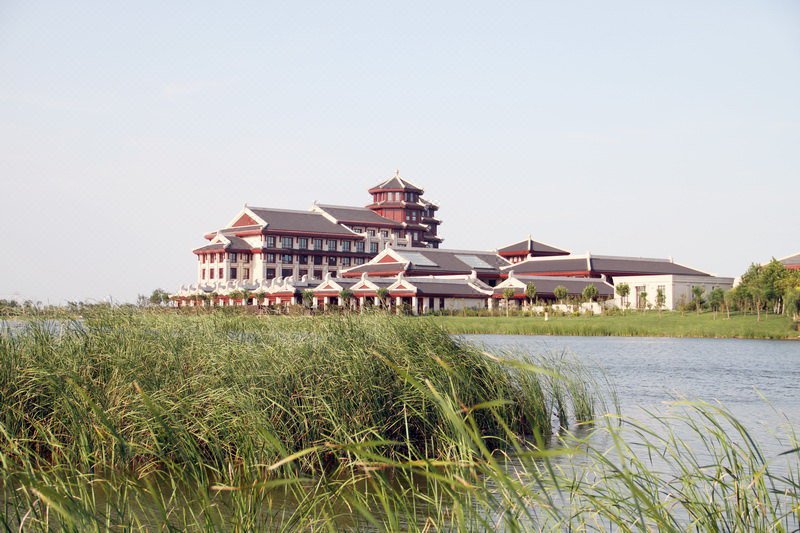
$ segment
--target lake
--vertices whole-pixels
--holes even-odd
[[[775,433],[783,434],[790,424],[800,429],[800,342],[764,340],[615,337],[578,337],[479,335],[461,335],[457,337],[485,346],[492,353],[566,353],[595,371],[602,370],[615,385],[623,416],[644,417],[643,409],[664,411],[667,402],[680,398],[722,403],[759,438],[767,454],[785,451],[785,447],[773,438]]]

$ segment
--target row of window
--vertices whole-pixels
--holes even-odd
[[[215,279],[215,272],[219,279],[223,279],[224,275],[224,268],[212,269],[208,269],[208,279]],[[238,279],[238,271],[237,267],[231,267],[229,279]],[[250,279],[250,268],[243,268],[243,279]],[[206,269],[201,269],[201,279],[205,280],[207,272]]]
[[[323,279],[323,270],[316,270],[310,271],[301,269],[298,273],[299,277],[306,276],[311,279]],[[269,279],[275,278],[277,274],[277,270],[273,268],[268,268],[266,271],[266,278]],[[283,277],[288,277],[294,275],[293,269],[281,269],[279,274]],[[338,274],[335,270],[329,270],[328,272],[333,278]]]
[[[267,263],[274,263],[278,262],[286,264],[292,264],[296,260],[298,264],[309,264],[320,265],[324,264],[331,265],[336,265],[339,260],[341,265],[347,267],[354,265],[361,265],[365,263],[365,259],[360,257],[355,258],[345,257],[338,258],[334,256],[324,257],[326,256],[299,254],[301,255],[267,253],[265,257]]]
[[[248,263],[251,261],[251,253],[243,253],[229,252],[231,253],[218,252],[220,253],[200,254],[197,259],[202,263],[212,263],[216,262],[221,263],[227,254],[227,260],[233,263],[239,262]]]
[[[386,201],[401,201],[403,200],[407,202],[414,203],[418,202],[419,198],[419,193],[394,191],[392,192],[375,193],[375,202]]]
[[[341,247],[338,240],[334,239],[326,239],[316,238],[310,239],[306,237],[299,237],[297,240],[297,248],[302,249],[325,250],[334,252],[336,251],[351,252],[353,248],[353,243],[349,240],[341,240]],[[265,236],[265,248],[276,248],[276,244],[280,242],[280,248],[292,249],[295,248],[294,244],[295,238],[288,236],[277,237],[272,235]],[[364,242],[355,242],[355,248],[356,252],[364,253]],[[311,243],[311,248],[308,247]]]

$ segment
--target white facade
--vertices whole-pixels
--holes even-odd
[[[704,299],[715,288],[726,290],[733,288],[734,278],[709,276],[669,275],[649,275],[647,276],[620,276],[614,277],[614,285],[627,284],[630,289],[626,305],[615,291],[614,301],[617,307],[623,308],[627,307],[633,309],[640,308],[649,304],[656,309],[656,296],[660,287],[664,291],[665,301],[663,309],[670,310],[676,310],[679,305],[691,302],[693,298],[692,287],[699,286],[704,288]],[[643,300],[643,293],[647,294]]]

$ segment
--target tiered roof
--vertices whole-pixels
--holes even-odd
[[[420,194],[424,194],[424,190],[399,176],[399,171],[397,171],[396,175],[388,179],[369,189],[369,193],[384,191],[404,191],[415,192]]]
[[[368,263],[343,271],[342,275],[346,277],[354,277],[366,273],[377,276],[393,275],[403,271],[407,276],[415,275],[444,275],[469,274],[474,271],[481,276],[499,275],[500,268],[510,264],[492,252],[480,251],[419,248],[388,248],[379,254]]]
[[[525,274],[545,276],[577,276],[598,277],[602,275],[613,276],[660,275],[677,275],[710,276],[707,273],[678,264],[669,259],[605,256],[587,255],[573,255],[532,258],[504,268],[504,270],[512,270],[518,274]]]
[[[523,240],[501,248],[497,250],[498,254],[502,256],[515,256],[524,254],[528,254],[534,257],[541,256],[546,256],[569,255],[570,252],[532,239],[530,235],[528,238]]]

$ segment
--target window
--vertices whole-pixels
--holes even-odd
[[[298,239],[298,247],[301,249],[307,249],[308,245],[308,238],[302,237]]]
[[[281,244],[283,248],[287,248],[290,249],[293,247],[293,238],[284,236],[281,240]]]
[[[414,231],[413,234],[413,240],[415,241],[419,240],[419,235],[417,231]]]
[[[382,230],[381,232],[381,236],[384,238],[388,238],[389,234],[389,232],[385,230]]]
[[[215,273],[214,269],[209,269],[209,275],[210,279],[214,279],[215,275]]]
[[[314,261],[314,265],[322,265],[322,256],[316,255],[315,255],[313,259]]]
[[[336,251],[337,249],[337,240],[328,240],[328,251]]]
[[[201,279],[205,279],[206,277],[206,271],[207,270],[203,269],[201,271]]]
[[[293,261],[293,255],[291,254],[282,254],[281,257],[281,262],[288,264],[291,264]]]
[[[272,253],[268,253],[267,255],[266,253],[267,262],[270,263],[275,263],[276,259],[276,254]]]
[[[316,237],[313,241],[313,245],[315,250],[321,250],[322,248],[322,239],[317,239]]]
[[[350,252],[351,250],[351,242],[349,241],[343,241],[342,244],[342,251],[345,252]]]
[[[241,262],[246,263],[250,262],[251,257],[251,254],[247,253],[242,253],[241,252],[240,257]]]
[[[231,267],[230,270],[230,279],[237,280],[235,279],[238,279],[237,273],[238,275],[237,268],[235,267]]]
[[[299,271],[299,275],[302,279],[303,276],[308,276],[308,270],[301,270]]]
[[[244,268],[244,274],[243,279],[248,280],[249,280],[250,276],[250,269],[248,268]]]
[[[282,269],[281,272],[281,276],[285,278],[287,277],[291,277],[293,274],[293,270],[291,269]]]
[[[406,213],[405,218],[406,221],[410,221],[410,214],[408,213]]]
[[[332,277],[336,277],[337,273],[335,270],[330,270],[329,273],[331,276]]]
[[[355,227],[354,226],[353,231],[357,233],[362,233],[364,232],[364,228],[360,227]]]
[[[349,267],[351,264],[351,259],[348,257],[343,257],[341,260],[341,265],[344,267]]]
[[[314,270],[313,273],[313,278],[316,279],[322,279],[322,270]]]
[[[359,253],[364,253],[365,251],[365,243],[362,241],[358,241],[360,242],[356,242],[356,252]]]
[[[223,268],[219,268],[218,271],[218,275],[219,279],[222,279],[224,276],[224,270]]]
[[[357,258],[354,258],[354,264],[356,265],[360,265],[364,264],[364,258],[359,257],[355,257]]]
[[[412,221],[416,221],[417,219],[417,215],[416,211],[413,211],[411,214]]]
[[[376,230],[374,229],[368,229],[368,235],[372,237],[375,237],[376,235]]]
[[[237,254],[235,253],[229,253],[228,255],[230,262],[234,262],[233,263],[237,262]]]
[[[276,269],[272,268],[267,268],[266,271],[266,278],[268,279],[275,278],[276,273]]]
[[[299,261],[297,261],[301,264],[308,264],[308,255],[299,255]]]
[[[337,263],[336,257],[332,256],[331,256],[329,257],[328,258],[328,265],[336,265]]]
[[[266,236],[266,245],[264,245],[268,248],[274,248],[275,246],[275,237],[270,235],[271,236]]]
[[[378,243],[376,243],[372,242],[374,243],[370,243],[370,253],[375,254],[379,253],[378,252]]]

